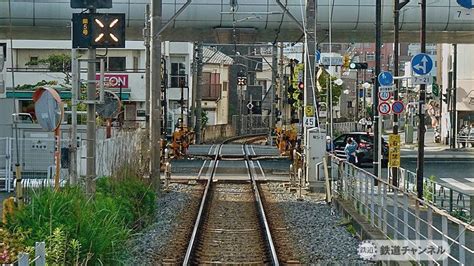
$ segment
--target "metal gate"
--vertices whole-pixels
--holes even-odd
[[[11,151],[12,151],[11,146],[11,138],[0,138],[0,191],[11,192],[13,187],[13,179],[11,166],[12,166],[11,160],[12,156]]]

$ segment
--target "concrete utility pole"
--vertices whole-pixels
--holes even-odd
[[[70,161],[69,170],[70,178],[69,183],[73,186],[77,184],[77,122],[77,108],[78,100],[79,82],[80,74],[77,55],[77,50],[73,48],[71,51],[71,70],[72,76],[71,115],[71,122],[70,145]]]
[[[197,81],[197,65],[198,43],[194,42],[193,47],[193,51],[192,72],[192,92],[191,113],[191,124],[190,129],[191,127],[194,131],[195,130],[196,122],[196,101]]]
[[[269,145],[273,145],[273,140],[272,133],[274,128],[275,122],[274,117],[275,119],[275,107],[274,109],[275,103],[275,95],[276,87],[278,72],[278,52],[276,44],[275,43],[272,47],[272,77],[271,104],[270,111],[269,124],[268,143]]]
[[[284,43],[280,42],[280,47],[279,60],[280,58],[279,67],[279,110],[281,114],[280,122],[281,126],[285,124],[284,118],[287,116],[284,115],[285,111],[284,109],[286,97],[286,89],[284,85],[284,59],[283,44]]]
[[[151,77],[150,110],[150,177],[154,187],[158,192],[160,188],[160,180],[161,134],[161,124],[162,114],[160,106],[161,98],[161,44],[160,37],[158,33],[161,28],[162,2],[161,0],[152,0],[151,21],[152,38],[151,43]]]
[[[145,18],[145,27],[143,37],[144,37],[145,53],[145,112],[146,126],[147,130],[149,130],[150,124],[149,125],[150,115],[150,5],[148,4],[146,5]]]
[[[373,100],[373,104],[372,109],[374,116],[373,122],[374,134],[374,171],[374,175],[380,178],[381,169],[380,160],[381,155],[380,150],[380,143],[381,138],[379,129],[380,129],[379,125],[381,122],[381,118],[378,109],[379,99],[378,101],[379,85],[378,78],[377,78],[381,71],[381,55],[382,35],[382,31],[381,27],[382,21],[382,0],[376,0],[376,50],[375,60],[376,58],[374,92],[372,96]],[[374,184],[376,185],[379,183],[375,180]]]
[[[424,112],[426,97],[426,84],[420,84],[419,106],[418,104],[419,109],[418,142],[418,149],[417,172],[416,170],[417,178],[417,195],[419,199],[423,198],[424,159],[424,153],[425,131],[425,110]],[[421,31],[420,35],[421,53],[426,53],[426,0],[421,0]]]
[[[201,107],[202,101],[202,97],[203,81],[202,77],[203,67],[203,47],[202,43],[199,43],[197,47],[198,47],[197,56],[197,64],[196,62],[197,68],[197,77],[196,81],[197,85],[196,94],[196,111],[195,109],[196,121],[195,129],[196,135],[196,144],[200,144],[202,141],[202,134],[201,136],[202,130],[201,126],[202,124],[202,105]]]

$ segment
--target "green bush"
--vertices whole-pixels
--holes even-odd
[[[155,208],[155,195],[148,186],[139,180],[131,178],[122,180],[103,178],[98,181],[96,198],[92,199],[87,199],[83,191],[79,188],[67,187],[58,192],[51,189],[45,189],[38,192],[31,198],[31,203],[8,218],[7,227],[11,233],[22,232],[26,236],[23,242],[24,246],[33,246],[36,241],[46,241],[48,264],[60,265],[81,264],[119,264],[126,256],[125,243],[133,229],[141,228],[153,215]]]

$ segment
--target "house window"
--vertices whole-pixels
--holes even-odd
[[[171,63],[171,71],[170,75],[171,83],[171,87],[180,87],[180,83],[183,82],[184,82],[185,87],[187,84],[187,80],[185,64],[183,63]]]
[[[108,60],[108,70],[111,71],[125,71],[126,69],[126,57],[109,57]]]
[[[203,82],[203,85],[202,98],[206,100],[216,100],[220,97],[221,93],[220,74],[221,73],[217,73],[203,72],[202,78]]]

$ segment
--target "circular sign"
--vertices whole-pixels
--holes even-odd
[[[38,122],[44,130],[49,131],[55,131],[60,125],[62,121],[64,112],[63,104],[59,95],[56,90],[48,87],[38,87],[33,94],[33,100],[35,104],[35,114]]]
[[[422,53],[415,55],[411,60],[411,65],[413,72],[414,72],[419,75],[425,75],[432,71],[433,65],[433,61],[429,55],[424,53]]]
[[[391,97],[391,92],[385,91],[380,91],[379,94],[379,99],[382,101],[388,101]]]
[[[378,75],[378,80],[380,85],[383,86],[389,86],[393,85],[393,76],[390,72],[386,71],[382,72]]]
[[[403,112],[404,108],[404,106],[403,102],[399,101],[395,101],[392,105],[392,109],[395,114],[399,114]]]
[[[389,114],[391,109],[390,104],[386,102],[383,102],[378,105],[378,110],[380,114],[385,115]]]

